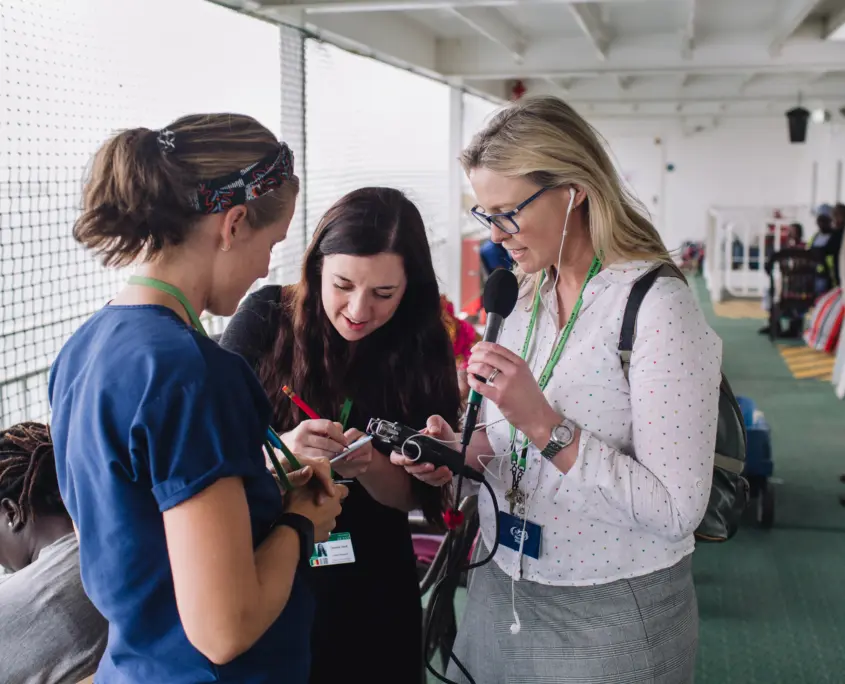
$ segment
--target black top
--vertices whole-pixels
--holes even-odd
[[[317,598],[317,611],[312,641],[313,655],[311,682],[339,682],[350,678],[375,683],[418,684],[421,674],[421,607],[416,566],[407,513],[380,504],[355,480],[350,487],[334,532],[350,532],[356,563],[310,568],[307,572]],[[250,295],[229,323],[220,340],[222,346],[243,356],[255,370],[262,358],[271,351],[286,311],[279,305],[283,289],[279,286],[267,286]],[[364,431],[371,416],[360,415],[353,398],[353,407],[346,427]],[[320,417],[338,421],[343,396],[336,399],[337,415]],[[402,420],[400,416],[377,416],[390,420]]]

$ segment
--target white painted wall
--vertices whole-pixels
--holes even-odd
[[[786,118],[780,119],[723,119],[714,129],[710,121],[706,130],[696,133],[676,121],[621,119],[591,121],[607,141],[620,169],[632,176],[631,183],[648,209],[670,250],[675,249],[686,239],[704,239],[706,210],[712,205],[796,205],[826,202],[845,201],[845,182],[841,178],[837,196],[837,162],[845,163],[845,123],[810,124],[806,144],[789,144]],[[812,171],[814,163],[818,164],[818,189],[814,198],[812,192]],[[812,234],[813,226],[805,226],[805,234]],[[666,164],[675,164],[672,172],[666,171]],[[654,202],[655,190],[660,188],[658,202]],[[660,139],[660,145],[655,145],[655,137]]]

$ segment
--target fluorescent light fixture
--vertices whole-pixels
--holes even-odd
[[[813,110],[811,114],[811,121],[815,124],[819,124],[824,123],[830,121],[831,117],[830,112],[822,108],[818,108]]]

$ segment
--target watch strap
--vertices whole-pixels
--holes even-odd
[[[300,545],[300,563],[308,565],[314,550],[315,536],[314,526],[312,521],[306,517],[296,513],[286,512],[281,515],[276,522],[276,526],[286,526],[290,527],[296,531],[299,537]]]
[[[550,438],[547,444],[541,451],[541,455],[547,460],[551,460],[563,449],[570,445],[574,440],[576,427],[573,421],[565,419],[561,423],[552,428]],[[560,427],[564,427],[569,433],[569,438],[565,441],[561,441],[556,438],[556,432]]]
[[[551,461],[557,453],[563,449],[566,446],[552,438],[551,437],[546,446],[541,451],[541,456],[545,459]]]

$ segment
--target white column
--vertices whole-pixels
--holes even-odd
[[[454,304],[456,312],[460,311],[461,299],[461,285],[462,267],[461,263],[462,245],[461,228],[463,224],[462,187],[463,171],[457,159],[463,147],[463,128],[464,112],[463,93],[460,87],[460,82],[454,82],[450,90],[449,127],[449,181],[448,202],[449,212],[448,229],[446,233],[446,247],[444,251],[448,260],[447,272],[446,294]]]
[[[280,255],[274,254],[274,262],[270,278],[278,284],[289,284],[299,281],[302,258],[310,239],[310,233],[314,218],[306,215],[306,194],[309,190],[306,169],[307,134],[305,40],[301,29],[305,14],[300,10],[287,10],[281,17],[285,23],[280,26],[280,57],[282,64],[281,84],[281,138],[293,149],[295,172],[300,180],[300,192],[295,213],[286,239],[276,250]]]

